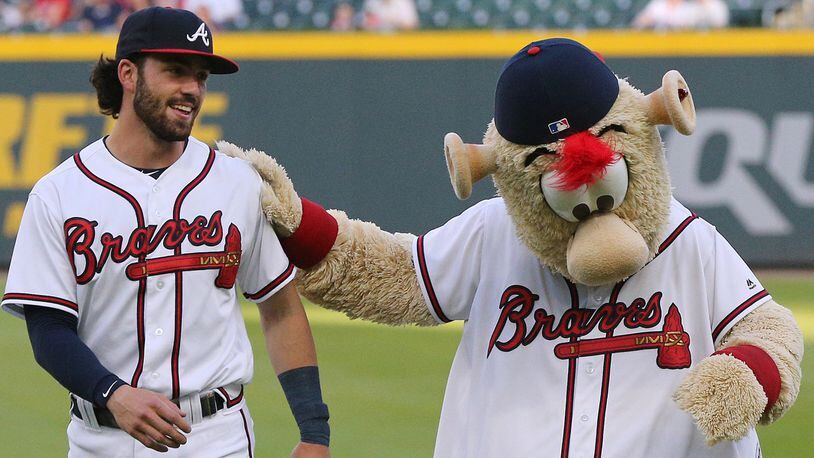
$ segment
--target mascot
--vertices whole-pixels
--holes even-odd
[[[695,109],[689,87],[677,71],[667,72],[659,90],[646,96],[624,79],[617,78],[600,57],[572,39],[547,39],[525,46],[504,65],[497,84],[494,115],[481,144],[466,144],[454,133],[445,137],[445,154],[453,187],[459,199],[468,197],[473,183],[491,174],[499,196],[479,203],[424,236],[385,233],[372,223],[349,219],[343,211],[328,211],[298,196],[282,168],[266,154],[221,143],[220,150],[251,162],[266,181],[262,205],[292,262],[300,267],[298,288],[310,301],[357,318],[393,325],[430,325],[463,319],[465,327],[447,384],[435,449],[436,457],[708,457],[757,457],[761,452],[754,426],[776,421],[794,402],[801,382],[802,334],[788,310],[774,302],[748,267],[716,229],[673,199],[658,124],[668,124],[687,136],[695,129]]]

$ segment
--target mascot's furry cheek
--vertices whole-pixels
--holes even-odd
[[[580,223],[567,248],[567,270],[575,281],[590,286],[596,286],[614,283],[630,276],[642,268],[649,258],[649,251],[643,236],[633,227],[614,213],[603,213],[595,215]]]

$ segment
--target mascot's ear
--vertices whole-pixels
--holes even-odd
[[[472,184],[496,171],[497,167],[495,154],[493,150],[485,145],[465,144],[458,134],[452,133],[447,133],[444,139],[444,151],[449,174],[456,196],[461,200],[467,199],[471,195]]]
[[[671,70],[664,75],[662,82],[662,87],[645,97],[648,120],[653,124],[672,124],[679,133],[689,136],[694,131],[696,123],[696,114],[692,96],[686,82],[679,72],[675,70]]]

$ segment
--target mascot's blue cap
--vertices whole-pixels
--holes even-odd
[[[514,143],[525,145],[533,145],[550,143],[588,129],[604,117],[617,99],[619,87],[617,78],[600,57],[578,42],[562,38],[554,38],[531,43],[514,55],[503,67],[496,88],[494,117],[497,130],[504,138]]]

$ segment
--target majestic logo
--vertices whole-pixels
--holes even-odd
[[[501,312],[489,343],[487,354],[487,359],[494,348],[507,353],[521,346],[528,346],[540,335],[547,340],[582,337],[597,329],[607,334],[623,323],[628,329],[639,328],[652,328],[660,322],[662,317],[661,302],[663,293],[654,292],[649,299],[637,298],[627,304],[621,302],[604,304],[596,310],[575,308],[566,310],[558,321],[543,309],[533,310],[534,323],[529,330],[526,320],[532,313],[533,305],[540,298],[524,286],[514,285],[504,291],[499,306]],[[683,328],[680,314],[675,304],[671,304],[661,331],[640,333],[593,339],[576,340],[556,345],[553,352],[558,358],[567,359],[618,352],[651,349],[657,349],[657,363],[659,367],[670,369],[689,368],[691,361],[689,350],[690,338]],[[507,328],[514,330],[507,340],[499,339]]]
[[[757,286],[756,285],[751,279],[747,279],[747,286],[749,290],[753,289]]]
[[[550,123],[548,126],[551,134],[556,134],[561,132],[570,128],[570,125],[566,117],[561,119],[561,120]]]
[[[205,23],[202,22],[196,31],[191,35],[186,35],[187,41],[193,42],[200,37],[205,45],[206,46],[210,46],[209,38],[209,34],[207,29]]]
[[[234,224],[230,224],[223,252],[198,252],[146,259],[160,244],[169,250],[177,250],[185,240],[194,246],[218,246],[223,239],[222,212],[217,210],[210,218],[198,216],[191,222],[184,219],[166,221],[160,228],[155,225],[135,229],[130,235],[126,243],[123,236],[104,232],[99,239],[103,247],[98,257],[91,248],[96,238],[97,222],[78,217],[68,219],[64,225],[67,252],[78,284],[86,284],[101,270],[109,259],[116,263],[122,263],[129,259],[137,260],[126,267],[125,272],[128,278],[135,281],[154,275],[190,270],[219,269],[219,274],[215,281],[216,285],[223,288],[231,288],[235,281],[241,255],[241,238],[239,230]],[[85,262],[82,272],[77,272],[76,261],[77,257]]]

